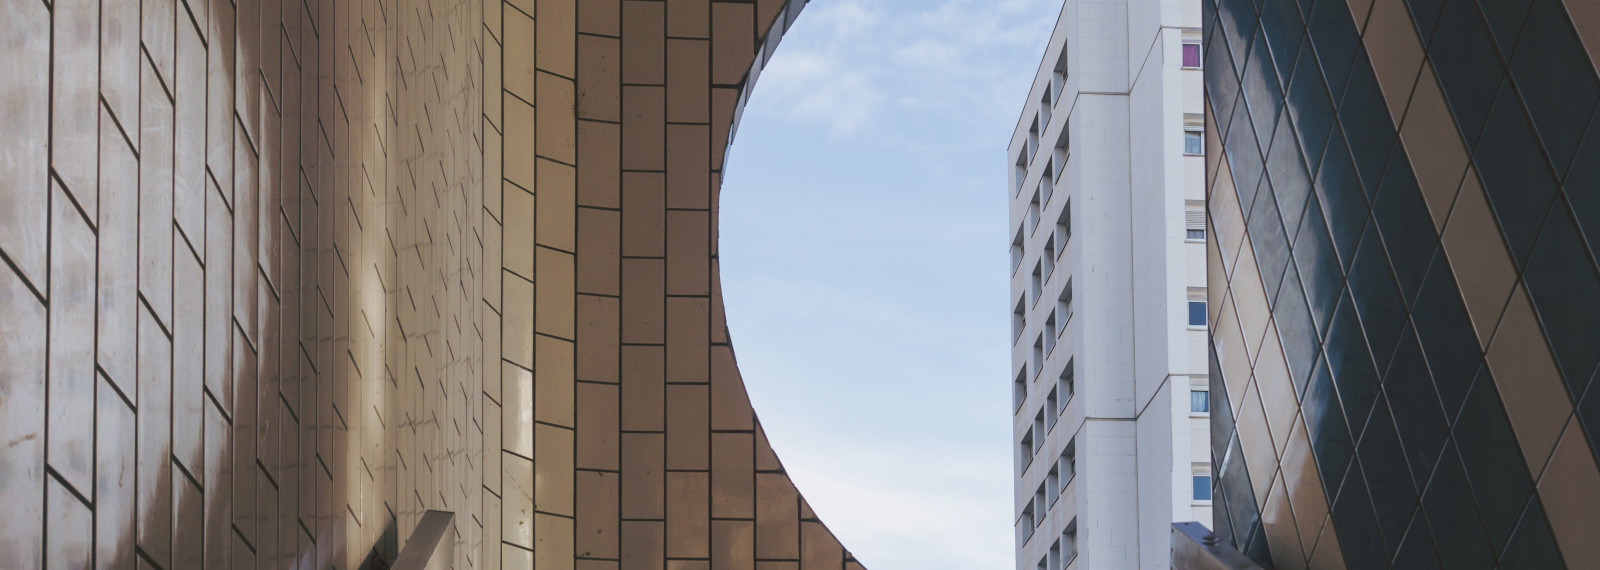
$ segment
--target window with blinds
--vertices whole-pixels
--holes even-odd
[[[1186,239],[1192,241],[1204,241],[1206,238],[1206,232],[1205,213],[1202,207],[1195,206],[1189,206],[1185,212],[1186,234]]]

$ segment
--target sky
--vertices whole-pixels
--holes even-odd
[[[784,39],[753,91],[733,145],[721,199],[721,268],[729,328],[739,365],[758,415],[785,467],[819,516],[869,569],[1004,569],[1013,566],[1013,479],[1010,422],[1006,149],[1061,5],[1060,0],[813,0]]]

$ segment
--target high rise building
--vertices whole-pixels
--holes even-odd
[[[1600,468],[1600,394],[1592,387],[1600,352],[1600,277],[1594,258],[1600,239],[1600,89],[1600,6],[1591,1],[1339,0],[1299,1],[1204,0],[1208,217],[1212,342],[1212,451],[1219,474],[1214,530],[1254,559],[1281,568],[1600,568]]]
[[[1074,568],[1168,568],[1173,521],[1210,521],[1211,468],[1206,442],[1209,406],[1206,353],[1205,232],[1202,176],[1204,164],[1199,0],[1179,2],[1070,0],[1064,3],[1008,148],[1010,197],[1013,423],[1017,568],[1023,570]]]
[[[771,449],[745,395],[724,323],[716,244],[717,202],[726,145],[755,77],[805,3],[801,0],[19,0],[0,3],[0,427],[0,568],[369,568],[392,562],[429,510],[454,513],[442,534],[457,569],[786,568],[849,570],[861,567],[808,508]]]

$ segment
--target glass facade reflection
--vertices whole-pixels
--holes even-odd
[[[1600,525],[1600,397],[1590,389],[1600,358],[1600,274],[1594,261],[1600,235],[1600,85],[1595,66],[1600,49],[1600,7],[1579,0],[1516,2],[1453,0],[1205,0],[1203,12],[1209,253],[1214,529],[1253,559],[1285,568],[1600,567],[1592,529]]]

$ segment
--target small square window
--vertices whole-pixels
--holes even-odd
[[[1193,499],[1196,501],[1212,501],[1212,495],[1211,476],[1208,474],[1197,474],[1193,474]]]
[[[1197,43],[1184,43],[1182,46],[1182,67],[1187,68],[1201,68],[1201,46]]]
[[[1188,325],[1194,327],[1205,327],[1207,324],[1207,307],[1205,301],[1196,301],[1190,300],[1188,304],[1189,313],[1188,318]]]
[[[1203,132],[1198,130],[1186,130],[1184,133],[1184,153],[1187,155],[1204,155],[1204,141]]]
[[[1191,413],[1200,414],[1209,414],[1209,390],[1191,390]]]

